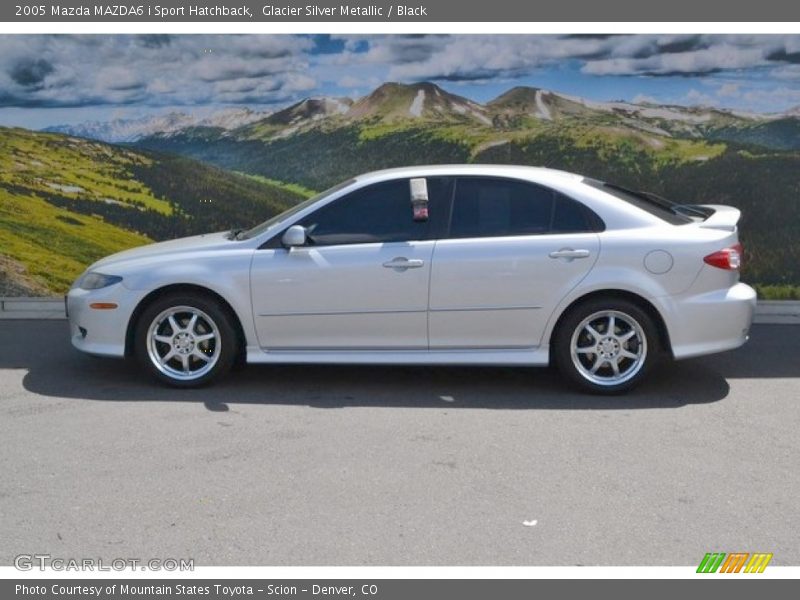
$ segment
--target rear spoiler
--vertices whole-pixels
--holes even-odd
[[[698,224],[699,227],[735,232],[737,229],[737,224],[741,215],[741,211],[733,207],[725,205],[697,205],[703,208],[713,211],[706,219]]]

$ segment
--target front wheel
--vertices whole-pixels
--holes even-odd
[[[597,299],[578,306],[566,315],[554,337],[554,359],[561,373],[572,383],[584,391],[600,394],[618,394],[628,391],[640,382],[657,358],[659,347],[656,328],[651,317],[637,305],[625,300],[609,300]]]
[[[137,323],[135,334],[135,349],[138,360],[151,374],[164,383],[177,387],[196,387],[208,383],[227,372],[235,361],[237,352],[236,333],[227,311],[211,298],[190,296],[185,294],[164,296],[151,304],[142,313]]]

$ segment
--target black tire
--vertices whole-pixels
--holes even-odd
[[[144,309],[137,320],[134,332],[134,353],[138,361],[149,374],[161,382],[174,387],[191,388],[206,385],[226,374],[237,360],[239,345],[233,318],[228,309],[212,297],[200,294],[192,294],[183,292],[166,295],[155,300]],[[172,316],[179,328],[173,332],[168,316],[163,316],[168,312],[179,311]],[[151,332],[164,339],[171,338],[172,342],[151,341]],[[156,355],[166,359],[172,350],[176,357],[156,364]],[[189,373],[183,372],[183,355],[188,359]],[[189,327],[192,315],[198,315],[190,332],[182,327]],[[184,334],[182,339],[176,339],[176,334]],[[207,362],[200,358],[201,354],[207,357]]]
[[[659,358],[661,347],[657,329],[651,316],[638,305],[628,300],[615,298],[594,298],[571,308],[561,321],[553,337],[553,356],[555,364],[564,378],[573,386],[584,392],[603,395],[617,395],[629,391],[641,382]],[[614,317],[614,334],[609,336],[610,316]],[[599,362],[599,367],[594,375],[590,371]],[[573,343],[577,351],[573,357]],[[600,338],[590,332],[590,327]],[[629,338],[621,342],[629,334]]]

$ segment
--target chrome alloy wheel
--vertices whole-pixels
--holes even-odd
[[[163,311],[152,321],[147,333],[147,350],[150,361],[163,374],[173,379],[187,381],[200,378],[212,369],[218,361],[221,350],[221,342],[219,329],[209,315],[195,307],[187,306],[174,306]]]
[[[601,386],[615,386],[626,382],[633,378],[645,364],[647,353],[647,340],[642,327],[633,317],[622,312],[611,310],[595,312],[587,317],[576,327],[571,338],[570,349],[572,361],[579,374],[591,383]]]

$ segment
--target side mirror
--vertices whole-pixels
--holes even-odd
[[[298,225],[293,225],[286,230],[283,235],[281,240],[284,247],[291,248],[305,245],[307,239],[305,227]]]
[[[413,221],[428,221],[428,197],[427,180],[424,178],[414,178],[410,180],[410,191],[413,215]]]

